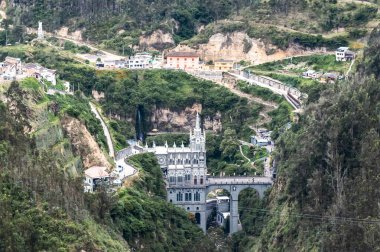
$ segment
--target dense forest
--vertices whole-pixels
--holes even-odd
[[[58,251],[62,250],[111,251],[129,251],[130,247],[144,251],[195,251],[189,245],[201,240],[196,248],[197,251],[213,250],[213,245],[196,225],[194,217],[166,202],[166,193],[161,171],[154,156],[150,155],[137,156],[130,160],[139,170],[139,176],[131,182],[129,187],[116,193],[111,193],[104,188],[93,194],[88,194],[83,192],[82,165],[77,165],[77,171],[67,170],[68,165],[72,159],[73,143],[65,136],[54,136],[60,135],[59,131],[42,134],[42,130],[36,130],[36,120],[39,120],[43,128],[60,128],[60,120],[67,117],[75,117],[88,127],[101,147],[103,138],[97,139],[99,122],[93,120],[93,115],[89,113],[88,101],[79,94],[71,97],[59,96],[46,96],[38,82],[33,79],[26,79],[20,83],[12,82],[4,95],[7,103],[0,103],[0,229],[0,251]],[[152,235],[162,237],[156,243],[152,243]],[[79,160],[83,158],[80,152]]]
[[[0,34],[0,45],[7,40],[11,43],[28,41],[34,37],[26,34],[26,27],[37,28],[38,21],[42,21],[46,30],[53,32],[64,26],[68,27],[70,31],[80,30],[84,39],[100,44],[105,48],[112,49],[120,53],[133,54],[135,46],[139,46],[141,35],[151,35],[155,30],[160,30],[171,35],[176,43],[183,42],[195,46],[200,43],[205,43],[214,34],[219,32],[226,33],[237,31],[244,31],[252,38],[262,39],[284,49],[295,43],[307,48],[327,47],[331,49],[343,45],[347,45],[350,40],[355,40],[367,36],[367,25],[370,21],[375,19],[378,8],[377,4],[368,2],[365,4],[356,2],[348,3],[338,1],[300,0],[295,1],[283,0],[272,0],[268,1],[254,0],[222,0],[218,1],[208,0],[144,1],[123,0],[97,1],[83,0],[79,1],[17,0],[11,0],[7,9],[7,13],[10,18],[2,22],[4,29]],[[338,33],[332,36],[326,36],[317,35],[326,32],[337,31],[341,28],[347,29],[345,33]],[[166,42],[156,48],[161,50],[175,45]]]
[[[258,223],[256,232],[247,231],[247,234],[256,236],[258,238],[248,238],[242,234],[238,235],[236,246],[255,251],[285,251],[289,250],[308,251],[377,251],[380,237],[378,206],[379,191],[378,187],[379,151],[379,127],[380,123],[379,110],[379,78],[377,69],[379,60],[378,49],[380,32],[377,28],[370,37],[369,48],[364,51],[364,59],[358,68],[358,72],[351,80],[337,84],[323,93],[323,97],[317,103],[309,105],[299,124],[295,125],[279,139],[277,146],[278,179],[267,200],[260,210],[253,213],[253,221],[264,220],[264,224]]]

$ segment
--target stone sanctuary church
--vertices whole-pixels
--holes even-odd
[[[156,146],[154,142],[152,147],[145,146],[144,152],[151,152],[155,154],[158,160],[160,166],[165,176],[166,176],[168,201],[194,214],[197,222],[205,231],[206,215],[206,199],[207,195],[206,190],[206,176],[207,172],[206,161],[206,136],[205,131],[200,128],[200,117],[197,113],[195,129],[190,131],[190,142],[189,146],[184,146],[183,142],[179,147],[175,144],[170,148],[166,142],[165,146]]]
[[[208,206],[206,199],[209,192],[219,189],[227,190],[230,194],[230,235],[238,231],[239,216],[238,209],[238,197],[240,192],[245,189],[250,188],[254,188],[262,199],[267,188],[271,187],[273,182],[271,177],[250,177],[246,176],[222,177],[207,177],[206,156],[206,136],[205,131],[201,129],[199,113],[197,115],[195,129],[190,131],[190,145],[185,147],[183,143],[179,146],[175,144],[170,148],[167,143],[163,146],[156,146],[154,142],[152,147],[144,146],[146,147],[138,146],[138,152],[150,152],[155,154],[166,179],[167,200],[177,206],[183,208],[194,215],[197,223],[205,233],[206,231],[207,216],[212,212],[212,205]]]

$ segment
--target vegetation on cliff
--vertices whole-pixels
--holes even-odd
[[[380,234],[378,213],[379,183],[377,174],[380,166],[378,156],[379,150],[379,131],[380,119],[378,111],[380,96],[376,66],[370,62],[378,62],[379,54],[370,52],[378,51],[379,30],[375,30],[370,41],[370,47],[365,51],[363,64],[356,75],[348,82],[339,83],[324,92],[322,97],[317,103],[309,105],[299,124],[294,126],[281,137],[277,144],[277,159],[278,179],[269,197],[269,202],[263,207],[265,223],[264,227],[258,236],[244,241],[245,249],[255,251],[284,251],[288,250],[309,251],[317,250],[338,251],[373,251],[378,249]]]
[[[184,210],[177,207],[166,201],[166,192],[161,170],[154,155],[150,153],[137,155],[129,159],[129,162],[138,168],[138,178],[135,179],[131,188],[122,189],[118,194],[119,199],[116,205],[111,211],[111,216],[116,227],[122,232],[123,236],[131,246],[139,251],[210,251],[214,249],[213,245],[203,233],[201,229],[195,225],[195,217]]]
[[[155,30],[160,30],[173,36],[175,43],[191,39],[190,44],[194,44],[207,42],[210,36],[218,32],[227,33],[237,31],[245,31],[250,37],[264,40],[283,49],[295,44],[308,48],[326,47],[331,48],[347,44],[349,39],[359,39],[367,34],[367,23],[376,18],[377,4],[355,2],[306,0],[291,1],[287,0],[256,1],[248,0],[224,0],[218,1],[208,0],[204,1],[194,0],[169,1],[161,0],[152,2],[127,0],[99,2],[84,0],[73,3],[62,0],[53,1],[29,0],[11,0],[8,5],[7,13],[10,18],[3,22],[4,31],[0,31],[0,44],[30,41],[33,37],[26,35],[26,27],[32,27],[37,28],[38,21],[42,21],[46,30],[50,31],[57,30],[63,26],[69,27],[69,31],[81,30],[84,39],[95,41],[103,46],[128,55],[133,53],[133,47],[139,45],[141,36],[150,36]],[[336,30],[343,28],[348,31],[332,37],[324,37],[319,34]],[[156,48],[163,49],[167,46],[164,42]],[[232,21],[223,24],[224,20]]]
[[[0,239],[0,251],[37,251],[44,250],[48,251],[71,250],[99,250],[128,251],[128,245],[111,229],[96,223],[90,215],[86,213],[82,179],[66,173],[65,166],[69,160],[54,152],[53,148],[36,149],[36,139],[29,134],[32,129],[31,124],[36,116],[41,116],[29,105],[28,100],[33,99],[40,100],[45,97],[38,96],[29,90],[23,90],[17,82],[13,82],[6,94],[7,100],[6,104],[0,102],[0,187]],[[36,90],[32,84],[32,90]],[[95,231],[97,235],[91,235]]]
[[[128,241],[134,249],[141,251],[208,251],[213,249],[213,245],[196,225],[193,216],[167,202],[165,186],[160,168],[153,154],[138,155],[128,160],[139,169],[138,175],[129,186],[114,194],[104,188],[93,194],[85,194],[83,190],[82,169],[73,174],[66,171],[67,156],[56,155],[54,146],[60,142],[39,150],[35,148],[36,140],[30,132],[34,130],[36,118],[46,116],[52,121],[57,121],[52,117],[75,116],[91,127],[93,123],[91,117],[88,113],[87,102],[80,97],[74,96],[45,96],[40,85],[32,79],[28,79],[20,86],[16,81],[11,84],[6,94],[7,104],[0,103],[0,174],[0,225],[5,228],[0,229],[0,250],[9,251],[17,251],[21,250],[36,251],[44,250],[49,251],[83,250],[90,251],[129,251]],[[45,110],[38,111],[35,107],[35,101],[39,107],[47,102],[51,116],[44,115]],[[47,121],[45,127],[49,127],[52,122]]]

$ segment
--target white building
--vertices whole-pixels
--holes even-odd
[[[157,55],[153,58],[152,63],[152,68],[162,68],[164,63],[164,57],[161,55]]]
[[[94,192],[99,184],[103,182],[109,182],[110,180],[110,175],[108,172],[106,167],[94,166],[90,168],[86,170],[85,169],[85,173],[84,188],[85,192]]]
[[[3,79],[10,80],[16,80],[16,78],[17,76],[22,74],[22,63],[20,58],[6,57],[4,61],[0,65],[0,73],[3,78]]]
[[[218,211],[216,217],[216,221],[219,226],[224,226],[227,219],[230,215],[230,212],[222,212]]]
[[[256,136],[251,136],[251,144],[253,144],[257,146],[262,147],[269,145],[271,145],[271,141],[269,137],[268,138],[264,138]]]
[[[23,66],[23,72],[25,73],[26,77],[33,77],[39,80],[42,79],[43,79],[52,83],[51,84],[55,86],[57,83],[56,78],[57,78],[56,74],[56,70],[52,70],[44,67],[38,64],[34,63],[28,63]]]
[[[115,60],[104,60],[103,62],[103,66],[106,68],[115,68],[116,65]]]
[[[350,61],[354,59],[355,57],[355,53],[349,50],[349,47],[339,47],[336,51],[335,53],[336,57],[336,61]]]
[[[129,69],[141,69],[152,68],[152,62],[153,58],[151,54],[149,53],[145,52],[143,53],[137,53],[133,56],[131,56],[126,60],[125,67]]]

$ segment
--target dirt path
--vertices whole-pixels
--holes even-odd
[[[265,124],[271,121],[272,119],[269,113],[274,110],[278,108],[278,104],[277,104],[273,102],[265,101],[259,97],[253,96],[249,94],[243,92],[237,88],[233,85],[220,82],[212,81],[215,83],[219,85],[227,88],[233,93],[239,96],[240,97],[245,98],[250,102],[255,102],[255,103],[263,105],[264,106],[263,110],[258,114],[262,117],[256,126],[260,126]]]
[[[54,37],[58,39],[60,39],[72,42],[73,43],[80,46],[86,46],[92,50],[94,51],[98,51],[107,56],[111,58],[120,59],[124,58],[122,56],[111,53],[93,46],[91,44],[80,41],[75,40],[70,38],[63,37],[55,35],[51,35]]]
[[[242,149],[242,145],[239,145],[239,149],[241,154],[247,161],[251,163],[251,160],[247,157],[245,155]]]

